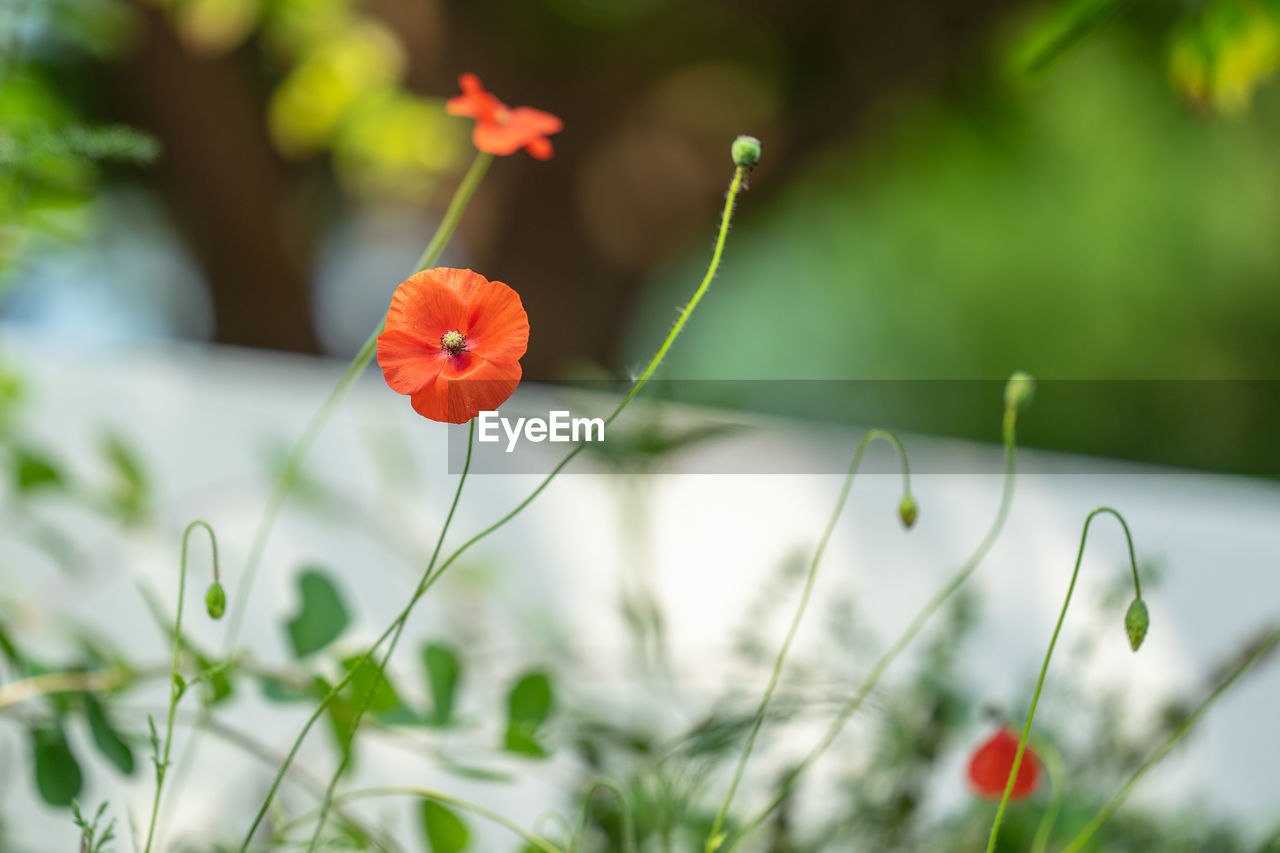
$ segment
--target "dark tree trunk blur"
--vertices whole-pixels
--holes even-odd
[[[289,170],[274,151],[267,135],[262,85],[242,53],[216,57],[201,57],[184,50],[167,20],[149,2],[136,5],[143,25],[135,48],[118,70],[119,95],[128,118],[161,140],[164,153],[156,171],[159,188],[186,235],[204,273],[216,315],[216,341],[229,344],[306,352],[316,352],[308,287],[310,243],[307,224],[294,208],[295,191]]]
[[[590,2],[531,3],[526,0],[367,0],[359,7],[382,18],[406,42],[411,90],[438,95],[453,93],[458,71],[476,71],[505,101],[551,109],[566,121],[552,161],[540,164],[519,153],[493,169],[461,227],[476,268],[519,289],[535,329],[524,364],[527,378],[554,378],[569,362],[585,358],[618,368],[619,339],[638,288],[653,267],[680,250],[711,243],[722,194],[731,172],[727,149],[734,133],[749,132],[765,137],[765,157],[742,204],[739,222],[748,221],[810,156],[852,137],[874,107],[905,88],[937,86],[974,57],[982,57],[983,40],[1014,0],[905,0],[895,3],[816,0],[710,0],[643,3],[625,25],[599,26],[569,20],[555,10],[595,7]],[[265,129],[265,83],[250,46],[228,56],[206,58],[184,51],[168,22],[148,3],[137,1],[145,26],[137,48],[118,74],[128,117],[159,137],[166,148],[158,179],[203,266],[217,312],[217,339],[228,344],[315,351],[308,287],[314,224],[301,215],[298,174],[273,151]],[[726,121],[747,100],[730,92],[699,115],[670,115],[657,106],[662,84],[687,69],[716,62],[759,70],[776,88],[776,106],[762,122]]]

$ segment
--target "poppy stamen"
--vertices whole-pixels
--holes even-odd
[[[453,356],[457,356],[463,352],[467,351],[466,336],[457,330],[451,330],[442,335],[440,339],[440,343],[442,350]]]

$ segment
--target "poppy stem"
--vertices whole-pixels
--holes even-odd
[[[212,557],[212,572],[216,583],[219,579],[218,558],[216,537],[212,528],[206,521],[197,519],[188,524],[184,531],[181,546],[179,586],[177,608],[174,621],[169,691],[170,695],[163,749],[163,755],[157,753],[154,757],[156,777],[156,786],[145,845],[143,853],[150,853],[155,834],[165,777],[169,766],[175,717],[178,704],[187,686],[180,680],[179,668],[182,645],[182,619],[187,571],[187,561],[189,538],[196,527],[203,527],[209,535]]]
[[[381,634],[361,659],[329,692],[319,703],[295,739],[262,804],[240,849],[240,853],[246,852],[278,789],[285,770],[294,759],[304,739],[334,697],[352,680],[359,669],[393,633],[398,636],[416,603],[457,559],[476,543],[502,527],[527,507],[550,483],[587,445],[584,441],[570,450],[533,491],[508,513],[466,541],[448,556],[432,575],[429,569],[415,594],[397,617]],[[744,185],[746,168],[738,167],[730,184],[723,211],[715,250],[709,267],[698,289],[645,372],[605,421],[606,425],[614,420],[636,395],[656,369],[662,358],[707,289],[719,265],[737,195]]]
[[[613,793],[619,804],[621,811],[623,846],[624,853],[635,853],[637,847],[636,843],[634,819],[626,792],[619,784],[608,778],[599,778],[594,781],[585,793],[578,825],[569,842],[568,853],[578,853],[582,838],[585,833],[589,815],[589,808],[592,796],[599,790],[608,790]]]
[[[1005,810],[1017,777],[1026,744],[1052,656],[1070,603],[1082,561],[1090,525],[1094,518],[1100,514],[1110,514],[1119,521],[1126,539],[1135,590],[1136,599],[1141,601],[1141,592],[1135,554],[1129,527],[1121,514],[1111,507],[1104,506],[1091,510],[1084,523],[1078,553],[1066,596],[1047,651],[1042,666],[1003,795],[995,816],[987,847],[987,853],[993,853]]]
[[[361,789],[344,792],[335,796],[335,805],[360,800],[396,796],[411,796],[433,801],[467,812],[499,824],[521,838],[532,848],[545,853],[563,853],[560,849],[549,841],[525,829],[500,813],[480,805],[436,790],[423,788],[386,786]],[[310,820],[312,816],[307,814],[289,821],[278,829],[282,832]]]
[[[1277,625],[1217,685],[1195,709],[1183,719],[1131,774],[1125,782],[1083,830],[1063,849],[1063,853],[1078,853],[1116,809],[1122,804],[1148,770],[1166,756],[1171,750],[1204,715],[1215,702],[1240,678],[1280,644],[1280,625]]]
[[[725,840],[723,827],[766,715],[767,709],[778,684],[786,659],[810,600],[820,563],[846,503],[855,477],[868,446],[877,438],[892,444],[901,459],[904,496],[910,497],[909,469],[906,452],[899,438],[891,432],[883,429],[872,429],[866,433],[857,445],[831,515],[820,538],[810,563],[799,602],[785,637],[776,657],[770,677],[755,714],[753,724],[735,769],[731,783],[704,844],[704,850],[708,853],[718,850]]]
[[[788,797],[801,776],[831,747],[846,723],[859,708],[897,657],[906,649],[931,618],[980,565],[999,537],[1011,509],[1016,477],[1016,431],[1017,413],[1028,397],[1011,398],[1007,394],[1002,430],[1004,449],[1003,487],[999,506],[992,525],[971,556],[943,587],[925,604],[904,632],[880,657],[852,696],[829,726],[823,737],[796,767],[791,770],[768,805],[750,818],[730,841],[726,851],[733,851],[755,830],[759,828],[773,811]]]
[[[250,595],[267,542],[277,517],[295,484],[304,460],[322,429],[376,355],[378,337],[383,332],[385,317],[378,324],[345,369],[337,384],[295,442],[277,479],[255,532],[231,611],[224,643],[224,653],[230,654],[238,641]],[[492,154],[478,153],[456,190],[439,225],[413,270],[415,274],[435,264],[455,231],[468,204],[494,158]]]
[[[1051,787],[1051,802],[1049,808],[1045,811],[1030,849],[1030,853],[1045,853],[1055,823],[1064,801],[1065,791],[1065,766],[1060,752],[1048,741],[1037,739],[1034,745],[1036,754],[1042,756]]]
[[[351,754],[354,750],[357,730],[376,692],[388,664],[402,635],[409,611],[425,591],[425,582],[429,578],[441,551],[445,537],[455,514],[470,467],[477,423],[474,418],[469,423],[467,454],[452,502],[417,591],[404,610],[386,651],[376,668],[368,691],[361,701],[347,735],[347,748],[325,791],[314,833],[308,849],[313,853],[317,848],[332,804],[337,783],[349,763]],[[354,666],[351,671],[353,675],[371,659],[374,650],[370,650]]]

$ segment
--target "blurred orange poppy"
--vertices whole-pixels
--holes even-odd
[[[1002,727],[973,753],[968,768],[968,776],[972,787],[979,796],[995,799],[1002,798],[1012,769],[1018,746],[1019,737],[1007,727]],[[1025,749],[1010,796],[1011,801],[1026,799],[1035,790],[1039,779],[1039,761],[1029,745]]]
[[[463,94],[449,100],[445,108],[449,114],[474,118],[473,143],[479,151],[501,156],[509,155],[522,149],[537,159],[544,160],[550,159],[553,153],[552,143],[545,137],[563,130],[563,123],[559,118],[549,113],[528,107],[510,108],[484,89],[478,77],[466,72],[458,78]]]
[[[519,361],[526,351],[529,333],[528,317],[516,292],[502,282],[490,281],[469,269],[433,268],[417,273],[399,285],[392,298],[384,330],[377,340],[377,359],[388,385],[398,393],[409,395],[415,411],[432,420],[453,423],[466,423],[480,412],[494,410],[514,393],[523,373]]]

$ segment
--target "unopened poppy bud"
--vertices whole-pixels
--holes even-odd
[[[1029,374],[1023,371],[1017,371],[1011,375],[1006,384],[1004,394],[1006,409],[1021,408],[1029,404],[1034,396],[1036,380]]]
[[[899,506],[899,515],[904,526],[909,529],[914,525],[918,515],[918,506],[914,499],[908,494],[902,500]]]
[[[224,589],[220,583],[214,582],[209,587],[206,593],[205,599],[208,615],[214,620],[220,619],[224,614],[226,607],[226,597]]]
[[[759,162],[762,151],[762,144],[760,140],[752,136],[746,135],[740,135],[732,142],[731,153],[734,164],[741,168],[750,169],[755,167]]]
[[[1132,650],[1137,651],[1144,640],[1149,626],[1149,616],[1147,607],[1141,598],[1135,598],[1130,605],[1126,613],[1124,621],[1126,631]]]

